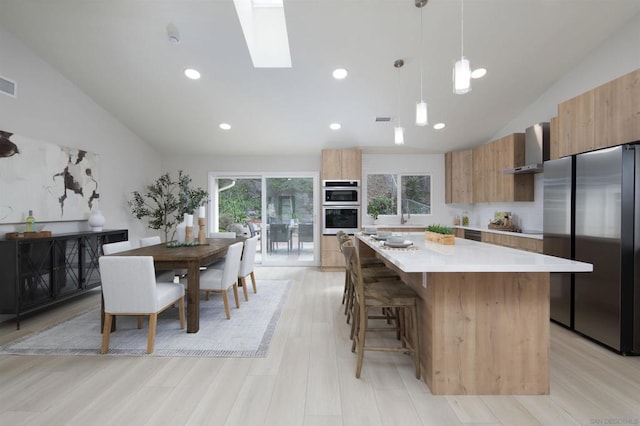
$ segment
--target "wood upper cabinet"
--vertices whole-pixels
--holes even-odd
[[[361,150],[357,149],[343,149],[339,150],[322,150],[322,157],[321,180],[333,179],[354,180],[361,180],[362,162],[362,157]]]
[[[595,115],[595,149],[604,148],[640,140],[640,70],[637,70],[594,89]]]
[[[560,158],[559,151],[559,122],[558,117],[552,117],[550,120],[550,129],[549,152],[549,159],[551,160]]]
[[[588,151],[595,149],[595,128],[594,124],[595,114],[595,97],[594,91],[590,91],[583,94],[558,104],[559,133],[559,148],[558,153],[560,157],[566,156]]]
[[[445,203],[473,203],[473,149],[460,151],[445,153]]]
[[[515,133],[473,149],[473,202],[499,202],[532,201],[534,193],[533,174],[504,174],[504,170],[524,165],[525,155],[524,133]]]
[[[473,170],[472,174],[473,176],[473,202],[485,202],[488,198],[488,186],[487,177],[490,166],[490,160],[491,156],[489,143],[478,147],[473,150]]]
[[[558,156],[561,157],[623,144],[640,140],[640,69],[632,72],[566,101],[558,104]]]

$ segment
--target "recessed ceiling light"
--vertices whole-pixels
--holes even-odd
[[[221,123],[220,125],[219,123],[219,128],[225,130],[229,130],[231,129],[231,125],[227,123]]]
[[[342,68],[337,68],[339,69],[335,69],[332,74],[335,79],[344,79],[348,75],[348,71],[346,69]]]
[[[432,127],[437,130],[438,130],[442,129],[446,127],[445,123],[437,123]]]
[[[486,75],[487,71],[485,68],[477,68],[471,72],[471,77],[475,79],[478,79],[483,77]]]
[[[201,76],[200,72],[197,71],[197,70],[189,68],[188,68],[184,70],[185,76],[189,78],[190,79],[196,80],[200,78]]]
[[[329,127],[333,130],[337,130],[341,129],[341,124],[339,123],[331,123]]]

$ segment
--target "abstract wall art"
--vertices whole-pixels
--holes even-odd
[[[33,209],[33,214],[38,222],[86,220],[93,206],[98,204],[99,196],[99,155],[82,150],[61,146],[51,143],[32,139],[0,129],[0,223],[20,223],[24,221],[29,211]]]

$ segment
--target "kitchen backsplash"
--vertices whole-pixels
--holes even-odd
[[[539,173],[534,176],[534,202],[492,203],[463,204],[449,205],[450,223],[452,224],[456,215],[462,217],[465,213],[469,218],[469,226],[483,228],[487,228],[490,220],[493,220],[495,211],[504,211],[512,213],[514,223],[519,228],[526,231],[542,231],[543,227],[543,174]]]

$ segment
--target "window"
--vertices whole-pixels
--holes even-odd
[[[373,201],[376,203],[379,214],[384,215],[417,214],[426,215],[431,214],[431,179],[430,175],[418,175],[414,174],[410,175],[396,174],[369,174],[367,177],[367,205]]]

